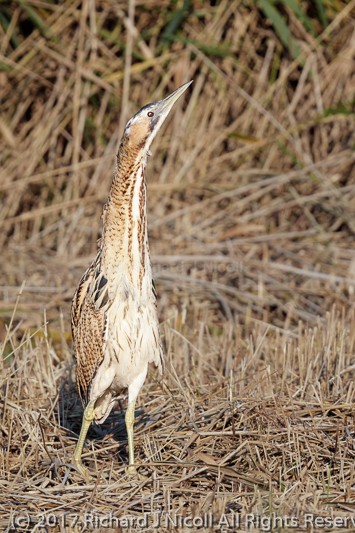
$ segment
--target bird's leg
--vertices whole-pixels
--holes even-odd
[[[81,458],[84,444],[88,430],[93,420],[94,416],[94,406],[95,402],[92,401],[88,403],[85,409],[83,416],[81,429],[74,454],[73,461],[75,467],[87,480],[90,476],[86,468],[83,466]]]
[[[130,475],[136,475],[137,473],[136,468],[134,464],[134,421],[135,403],[135,399],[134,401],[129,402],[126,411],[125,420],[128,438],[129,465],[126,472]]]
[[[129,464],[127,470],[127,474],[132,476],[137,475],[137,471],[134,462],[134,432],[133,434],[134,421],[135,403],[140,390],[144,382],[147,372],[147,364],[143,369],[141,373],[132,381],[128,388],[128,404],[125,417],[126,426],[128,438]]]

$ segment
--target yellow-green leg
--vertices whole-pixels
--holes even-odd
[[[94,416],[94,406],[95,402],[89,402],[84,411],[81,429],[74,454],[73,461],[75,467],[86,479],[90,478],[90,475],[86,468],[83,466],[81,458],[84,444],[87,434],[89,428],[93,420]]]
[[[129,465],[126,472],[130,475],[136,475],[137,471],[134,462],[134,419],[135,405],[135,401],[131,401],[127,407],[125,418],[126,427],[128,438]]]
[[[145,476],[138,476],[134,461],[134,423],[135,405],[137,397],[146,377],[147,370],[147,366],[146,364],[142,371],[131,383],[128,388],[128,404],[125,417],[126,426],[128,438],[129,464],[127,470],[127,474],[132,476],[136,476],[141,479]]]

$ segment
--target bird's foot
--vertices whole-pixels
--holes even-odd
[[[76,470],[82,475],[86,482],[89,482],[93,480],[92,476],[89,472],[87,468],[83,465],[81,460],[78,460],[74,458],[73,461],[73,465]]]
[[[129,465],[127,468],[127,475],[130,477],[134,477],[138,476],[138,473],[136,468],[135,465]]]
[[[129,478],[136,479],[139,481],[145,481],[149,479],[148,477],[143,475],[139,473],[138,472],[134,464],[132,466],[132,464],[127,467],[127,475]]]

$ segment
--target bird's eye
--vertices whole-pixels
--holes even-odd
[[[154,112],[150,111],[147,113],[148,117],[150,117],[150,118],[154,116]]]

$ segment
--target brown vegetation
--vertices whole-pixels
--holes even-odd
[[[222,1],[214,7],[197,0],[184,12],[179,3],[149,1],[133,3],[99,0],[51,2],[33,0],[9,3],[10,24],[0,35],[0,88],[2,99],[0,122],[1,267],[0,272],[0,333],[2,341],[0,423],[0,528],[8,527],[10,513],[30,513],[33,528],[42,513],[56,514],[93,512],[123,516],[162,511],[189,516],[213,512],[215,521],[225,512],[302,517],[306,513],[349,517],[355,508],[354,470],[355,226],[354,129],[353,97],[355,45],[351,12],[354,2],[337,2],[337,11],[328,6],[329,25],[315,24],[316,38],[290,10],[283,12],[302,52],[293,59],[254,2]],[[143,104],[160,98],[188,79],[195,79],[190,93],[177,108],[154,146],[147,174],[150,242],[168,365],[162,382],[153,371],[139,398],[136,425],[136,454],[147,480],[132,482],[125,476],[126,438],[122,413],[118,408],[104,426],[91,429],[83,458],[99,478],[86,486],[78,474],[68,468],[80,426],[82,409],[74,387],[68,310],[75,286],[95,252],[101,228],[101,211],[112,177],[115,151],[126,120]]]

